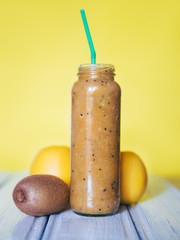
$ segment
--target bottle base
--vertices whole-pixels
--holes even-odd
[[[115,215],[118,211],[115,211],[110,213],[102,214],[104,213],[99,214],[95,214],[91,213],[92,214],[88,213],[89,214],[77,212],[73,210],[74,213],[81,216],[92,217],[103,217]]]

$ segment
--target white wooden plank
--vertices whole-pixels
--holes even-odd
[[[0,190],[0,239],[5,240],[11,240],[9,239],[18,240],[31,240],[40,239],[46,225],[48,217],[41,217],[37,218],[29,216],[28,216],[17,209],[12,199],[12,193],[15,186],[21,179],[28,175],[27,173],[18,173],[20,174],[13,175],[9,178]]]
[[[125,206],[121,206],[118,214],[112,216],[102,217],[90,217],[80,216],[74,213],[70,210],[65,211],[60,214],[55,214],[50,216],[49,220],[44,233],[42,240],[57,240],[61,239],[62,240],[118,240],[135,240],[139,238],[133,224],[128,212]]]
[[[8,178],[8,176],[9,176],[11,175],[5,172],[0,171],[0,186],[1,188],[4,183],[5,183]]]
[[[128,208],[140,237],[143,239],[148,239],[166,240],[174,239],[172,240],[180,239],[180,191],[174,187],[165,180],[159,177],[155,176],[150,176],[149,181],[148,188],[146,193],[139,204],[132,206],[128,207]]]
[[[0,239],[8,239],[12,233],[14,228],[19,220],[25,216],[25,215],[18,210],[14,204],[13,200],[12,199],[12,192],[16,184],[24,175],[25,174],[21,175],[17,174],[19,175],[11,175],[5,183],[0,189]]]
[[[26,216],[28,217],[25,217],[17,223],[11,236],[11,239],[16,240],[37,240],[41,239],[42,236],[48,220],[48,216],[38,217]]]

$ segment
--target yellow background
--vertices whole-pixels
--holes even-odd
[[[29,168],[33,158],[42,147],[53,145],[70,145],[70,97],[71,87],[76,78],[78,64],[90,62],[90,55],[79,11],[81,7],[85,9],[97,54],[97,63],[114,63],[116,70],[116,80],[120,85],[122,89],[121,144],[121,150],[130,150],[136,152],[143,160],[149,172],[165,176],[180,175],[180,13],[180,0],[154,0],[150,1],[140,0],[115,1],[97,0],[86,1],[82,0],[25,0],[0,0],[0,170],[8,170],[15,171]]]

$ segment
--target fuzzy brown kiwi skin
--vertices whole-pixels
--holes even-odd
[[[48,215],[61,212],[62,210],[66,208],[69,198],[69,190],[67,184],[63,182],[60,178],[50,175],[33,175],[25,178],[20,181],[15,187],[13,193],[13,198],[14,202],[19,209],[20,210],[25,213],[32,216],[41,216]]]

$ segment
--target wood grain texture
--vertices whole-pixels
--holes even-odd
[[[20,174],[8,175],[8,177],[6,177],[1,185],[0,192],[0,239],[11,239],[13,231],[16,225],[22,218],[26,216],[26,215],[20,212],[16,207],[13,201],[12,197],[12,193],[14,188],[18,181],[20,181],[26,174],[22,173],[24,174]],[[2,179],[2,175],[0,175],[1,176],[0,179]],[[4,174],[3,173],[3,177],[4,179]]]
[[[155,176],[151,176],[149,179],[149,183],[148,188],[145,194],[139,203],[133,206],[129,206],[128,209],[132,218],[139,235],[141,239],[149,239],[166,240],[174,239],[172,240],[180,239],[180,191],[174,187],[167,181],[159,177]]]
[[[4,172],[0,172],[0,187],[2,187],[2,186],[6,181],[10,175],[10,174]]]
[[[27,216],[23,218],[17,223],[11,236],[13,240],[38,240],[42,238],[46,225],[48,220],[48,216],[38,217]]]
[[[28,174],[18,174],[16,175],[11,175],[11,176],[0,189],[0,216],[2,216],[0,220],[0,239],[26,240],[51,239],[49,240],[62,239],[76,239],[81,240],[92,239],[97,240],[106,239],[110,240],[123,239],[130,239],[134,240],[139,239],[133,224],[130,216],[125,206],[121,206],[119,213],[113,216],[105,217],[86,217],[80,216],[74,213],[69,209],[59,214],[55,214],[50,216],[36,217],[28,216],[17,209],[12,199],[12,192],[17,182]]]
[[[28,216],[17,209],[12,199],[12,192],[16,184],[24,177],[28,175],[27,173],[20,173],[11,175],[3,173],[4,174],[0,174],[0,240],[69,240],[67,239],[76,240],[93,240],[117,240],[129,240],[144,239],[172,240],[180,239],[180,191],[173,186],[167,181],[159,177],[150,176],[147,190],[139,203],[133,206],[121,206],[117,215],[106,217],[86,217],[80,216],[72,212],[72,210],[68,209],[59,214],[54,214],[49,216],[37,217]]]
[[[15,186],[21,179],[28,175],[27,173],[21,173],[19,174],[7,175],[7,178],[3,173],[3,178],[1,174],[0,176],[0,180],[4,179],[0,189],[0,239],[3,240],[36,240],[41,239],[48,220],[48,216],[40,217],[35,217],[29,216],[25,214],[18,210],[14,203],[12,199],[12,193]]]
[[[72,212],[72,210],[68,210],[60,214],[52,215],[50,217],[42,239],[45,240],[87,240],[127,240],[125,239],[134,240],[139,239],[139,238],[133,224],[128,212],[125,206],[121,206],[118,214],[112,216],[104,217],[90,217],[80,216]]]

